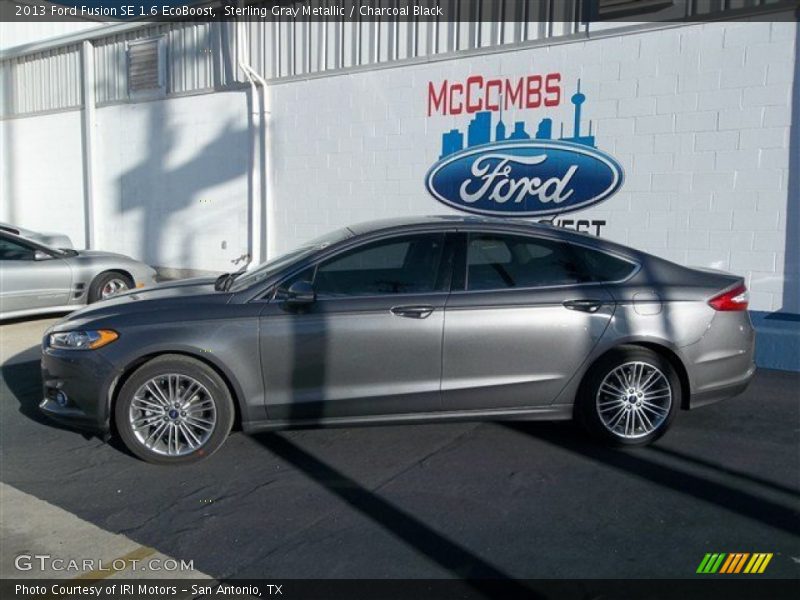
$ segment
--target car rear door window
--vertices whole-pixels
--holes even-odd
[[[489,233],[471,234],[469,240],[467,254],[467,289],[471,291],[565,285],[580,283],[590,280],[572,246],[565,243],[523,236]]]
[[[632,274],[636,267],[634,263],[611,255],[601,251],[588,248],[581,246],[574,246],[574,251],[583,265],[591,281],[598,282],[609,282],[620,281],[625,279]]]
[[[343,253],[320,264],[314,279],[314,287],[318,296],[334,297],[426,293],[436,291],[439,271],[444,245],[444,234],[436,233],[397,237],[367,244]]]

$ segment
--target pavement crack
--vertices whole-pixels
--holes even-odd
[[[289,549],[295,548],[304,543],[305,533],[313,529],[319,524],[335,515],[344,511],[346,507],[337,507],[325,512],[289,537],[283,542],[278,544],[274,548],[227,574],[223,575],[222,579],[235,578],[237,574],[255,564],[260,563],[279,552],[284,552]],[[478,423],[448,441],[438,446],[394,473],[386,479],[367,489],[371,493],[376,493],[399,477],[427,461],[433,456],[456,446],[465,438],[484,424]]]
[[[407,465],[386,479],[375,486],[369,491],[377,492],[398,478],[415,468],[422,465],[435,455],[458,446],[462,440],[479,428],[482,424],[478,423],[446,442],[432,450],[420,458]]]

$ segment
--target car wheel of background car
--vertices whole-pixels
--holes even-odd
[[[576,406],[577,416],[587,430],[595,436],[617,445],[645,445],[652,442],[665,433],[681,403],[681,385],[675,370],[667,359],[648,349],[634,346],[623,346],[610,352],[591,368],[581,386]]]
[[[120,389],[114,412],[117,431],[129,450],[144,461],[160,464],[193,463],[212,454],[223,444],[233,425],[234,415],[233,401],[225,383],[213,369],[198,360],[178,355],[162,355],[149,361],[137,369]]]
[[[135,283],[125,274],[111,271],[103,273],[97,276],[90,286],[88,298],[89,303],[93,303],[103,299],[106,299],[133,288]]]

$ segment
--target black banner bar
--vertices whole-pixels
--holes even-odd
[[[66,600],[88,598],[103,600],[177,600],[200,599],[233,600],[259,598],[278,598],[292,600],[352,599],[357,600],[475,600],[490,598],[521,600],[656,600],[677,598],[681,600],[771,600],[796,599],[800,593],[800,581],[767,579],[757,575],[698,575],[695,579],[671,580],[645,579],[617,580],[310,580],[240,580],[220,581],[175,579],[149,580],[137,579],[67,580],[19,580],[7,579],[0,581],[0,596],[5,600]]]
[[[698,22],[723,18],[768,21],[797,20],[798,0],[748,0],[732,3],[727,0],[282,0],[258,1],[216,0],[212,1],[156,0],[135,1],[65,0],[54,2],[41,2],[37,0],[9,0],[0,3],[0,22],[95,21],[125,23],[139,21],[155,22],[196,20],[211,21],[237,20],[295,22],[351,21],[360,22],[479,22],[483,23],[546,22]]]

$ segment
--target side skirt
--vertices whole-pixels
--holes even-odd
[[[518,409],[477,410],[403,414],[354,417],[342,417],[296,420],[268,420],[241,424],[244,433],[252,433],[293,428],[383,425],[440,422],[512,420],[571,420],[573,415],[573,404],[561,404],[552,406]]]

